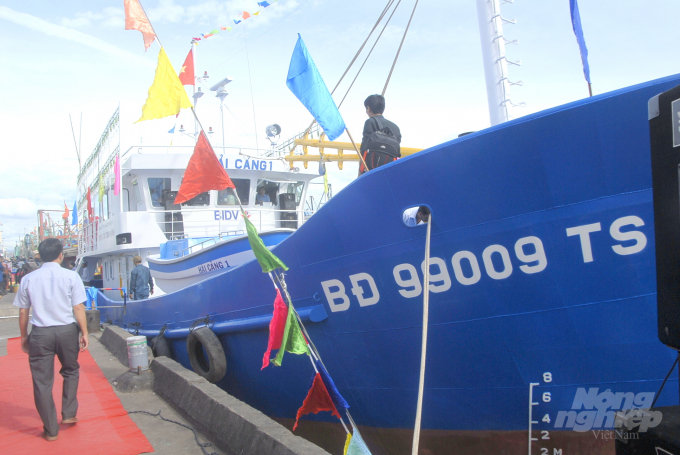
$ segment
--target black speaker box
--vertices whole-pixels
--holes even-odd
[[[174,204],[175,199],[177,195],[178,191],[163,190],[162,195],[162,200],[165,210],[181,210],[180,204]]]
[[[279,195],[279,200],[280,204],[279,205],[281,210],[296,210],[295,194],[291,193],[284,193]]]
[[[658,336],[661,342],[676,349],[680,349],[680,186],[679,182],[680,166],[680,85],[649,100],[649,124],[650,128],[655,240],[657,289]]]
[[[131,233],[122,233],[124,234],[120,234],[116,235],[116,245],[119,245],[128,244],[132,243],[131,237]]]

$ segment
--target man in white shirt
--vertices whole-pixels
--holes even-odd
[[[409,227],[414,227],[418,225],[428,223],[430,214],[430,209],[426,206],[421,206],[417,207],[413,207],[404,211],[403,218],[404,223]]]
[[[78,406],[77,393],[79,375],[78,352],[87,349],[89,343],[84,302],[86,298],[84,286],[78,274],[59,266],[63,260],[62,243],[56,238],[48,238],[41,242],[38,248],[40,256],[44,263],[40,268],[25,276],[21,281],[18,293],[13,303],[20,308],[21,347],[24,352],[28,353],[33,382],[34,398],[36,406],[44,425],[42,437],[49,441],[57,440],[59,428],[52,392],[54,377],[54,355],[58,357],[62,366],[60,373],[63,377],[62,412],[62,424],[75,424]],[[33,326],[29,337],[28,333],[29,311],[33,309],[30,321]],[[78,325],[82,334],[79,339]]]

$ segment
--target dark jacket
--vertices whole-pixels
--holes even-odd
[[[131,271],[130,292],[133,293],[134,298],[137,300],[139,295],[145,295],[153,291],[153,281],[148,267],[139,264]]]
[[[362,138],[362,143],[360,149],[362,154],[366,149],[364,145],[367,143],[368,136],[373,132],[378,131],[378,127],[377,122],[372,118],[370,118],[365,121]],[[378,115],[379,119],[382,124],[383,128],[389,128],[392,133],[395,137],[400,144],[402,137],[398,126],[394,123],[386,119],[382,115]]]

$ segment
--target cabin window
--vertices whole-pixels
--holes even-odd
[[[231,179],[235,186],[238,197],[243,205],[249,205],[250,179]],[[218,197],[217,206],[224,206],[239,205],[233,193],[233,190],[227,189],[218,192]]]
[[[210,205],[210,196],[209,192],[205,192],[199,194],[193,198],[181,204],[183,206],[206,206]]]
[[[125,188],[124,188],[121,193],[123,198],[123,211],[128,213],[129,209],[129,190]]]
[[[153,207],[163,207],[162,195],[164,190],[171,190],[171,178],[148,178],[148,184],[150,197]]]
[[[255,205],[264,205],[263,202],[267,202],[267,198],[271,204],[275,206],[277,205],[277,196],[279,189],[279,183],[271,181],[264,179],[259,179],[257,185],[255,193],[254,192]],[[260,192],[261,192],[260,188],[264,188],[264,194],[267,196],[262,198],[262,200],[258,197]]]
[[[137,179],[132,180],[133,190],[133,195],[135,199],[135,206],[139,206],[139,205],[143,204],[143,198],[142,198],[139,186]]]
[[[281,185],[281,193],[286,193],[295,194],[296,206],[299,206],[301,201],[305,182],[300,181],[293,183],[289,183]]]

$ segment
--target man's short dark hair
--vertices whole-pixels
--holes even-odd
[[[426,206],[420,206],[418,210],[418,212],[429,216],[431,214],[430,209]]]
[[[377,114],[383,114],[385,107],[385,98],[381,95],[376,94],[368,96],[364,102],[364,107],[369,107],[372,113]]]
[[[38,249],[40,257],[43,262],[51,262],[59,257],[63,250],[63,246],[60,240],[56,238],[47,238],[40,243]]]

